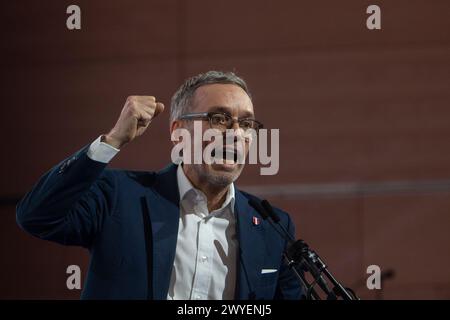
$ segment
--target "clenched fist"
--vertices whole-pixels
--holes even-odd
[[[103,141],[116,148],[120,148],[137,137],[143,134],[154,117],[155,117],[164,110],[164,105],[156,100],[154,96],[129,96],[122,110],[119,118],[113,129],[108,134],[104,135]]]

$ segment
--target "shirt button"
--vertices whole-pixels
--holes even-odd
[[[199,296],[198,294],[195,298],[197,299],[195,300],[200,300],[201,298],[200,294]]]
[[[205,262],[209,259],[208,258],[207,256],[202,256],[201,260],[203,261],[201,262]]]

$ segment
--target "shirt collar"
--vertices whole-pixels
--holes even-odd
[[[181,202],[187,193],[192,190],[197,194],[204,195],[202,191],[195,188],[185,174],[181,164],[179,164],[177,170],[177,178],[180,200]],[[231,183],[228,190],[225,200],[222,206],[219,210],[223,209],[230,204],[231,211],[234,212],[235,196],[235,192],[234,183]]]

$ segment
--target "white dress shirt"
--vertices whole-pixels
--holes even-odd
[[[238,243],[236,233],[236,222],[234,214],[235,191],[234,184],[230,185],[224,202],[220,209],[209,212],[206,197],[203,192],[195,188],[186,176],[181,164],[177,170],[178,189],[180,198],[180,214],[176,250],[167,299],[172,300],[184,299],[209,300],[234,299],[236,280],[236,276]],[[93,160],[108,163],[117,154],[119,150],[101,141],[99,136],[90,146],[86,155]]]

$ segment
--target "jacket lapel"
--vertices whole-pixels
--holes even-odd
[[[163,170],[157,173],[154,185],[147,197],[150,219],[152,235],[152,264],[151,269],[153,299],[162,300],[166,299],[175,256],[179,222],[179,196],[177,179],[176,175],[177,165],[170,165]]]
[[[240,191],[236,190],[236,195],[235,211],[237,222],[237,231],[239,243],[238,261],[237,270],[238,270],[236,292],[236,298],[242,300],[251,299],[257,299],[260,281],[260,274],[264,260],[265,244],[262,219],[258,213],[248,204],[248,200]],[[253,224],[253,217],[258,217],[260,222],[257,224]]]

